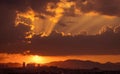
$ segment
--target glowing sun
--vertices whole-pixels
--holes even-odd
[[[36,55],[34,57],[33,55],[31,61],[35,63],[44,63],[43,58],[43,57]]]

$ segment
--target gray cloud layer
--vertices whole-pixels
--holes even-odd
[[[119,5],[120,1],[120,0],[75,0],[76,2],[76,7],[82,11],[86,13],[89,12],[93,11],[104,15],[118,16],[120,16],[120,12],[119,14],[120,8],[120,3]]]

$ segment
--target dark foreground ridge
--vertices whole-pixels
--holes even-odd
[[[0,66],[0,74],[120,74],[120,63],[112,63],[108,62],[103,64],[101,63],[90,61],[74,60],[69,60],[71,59],[64,61],[58,61],[49,63],[42,65],[43,64],[30,63],[26,64],[24,61],[23,64],[15,63],[1,63]]]
[[[120,74],[120,71],[114,71],[100,70],[98,68],[90,69],[67,69],[55,67],[53,66],[49,67],[45,66],[41,66],[43,67],[28,67],[22,68],[24,67],[18,68],[1,68],[0,70],[0,74]]]

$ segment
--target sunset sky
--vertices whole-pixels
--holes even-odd
[[[0,0],[0,63],[16,62],[20,63],[24,62],[31,63],[29,62],[42,63],[47,63],[53,61],[62,61],[67,59],[71,59],[88,60],[95,61],[103,63],[108,62],[120,62],[120,8],[120,0]]]

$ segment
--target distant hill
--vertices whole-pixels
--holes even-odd
[[[97,62],[87,61],[77,60],[72,59],[64,61],[59,61],[48,63],[45,65],[52,66],[56,66],[61,68],[65,68],[76,69],[94,69],[107,70],[120,70],[120,63],[112,63],[108,62],[103,64]]]

